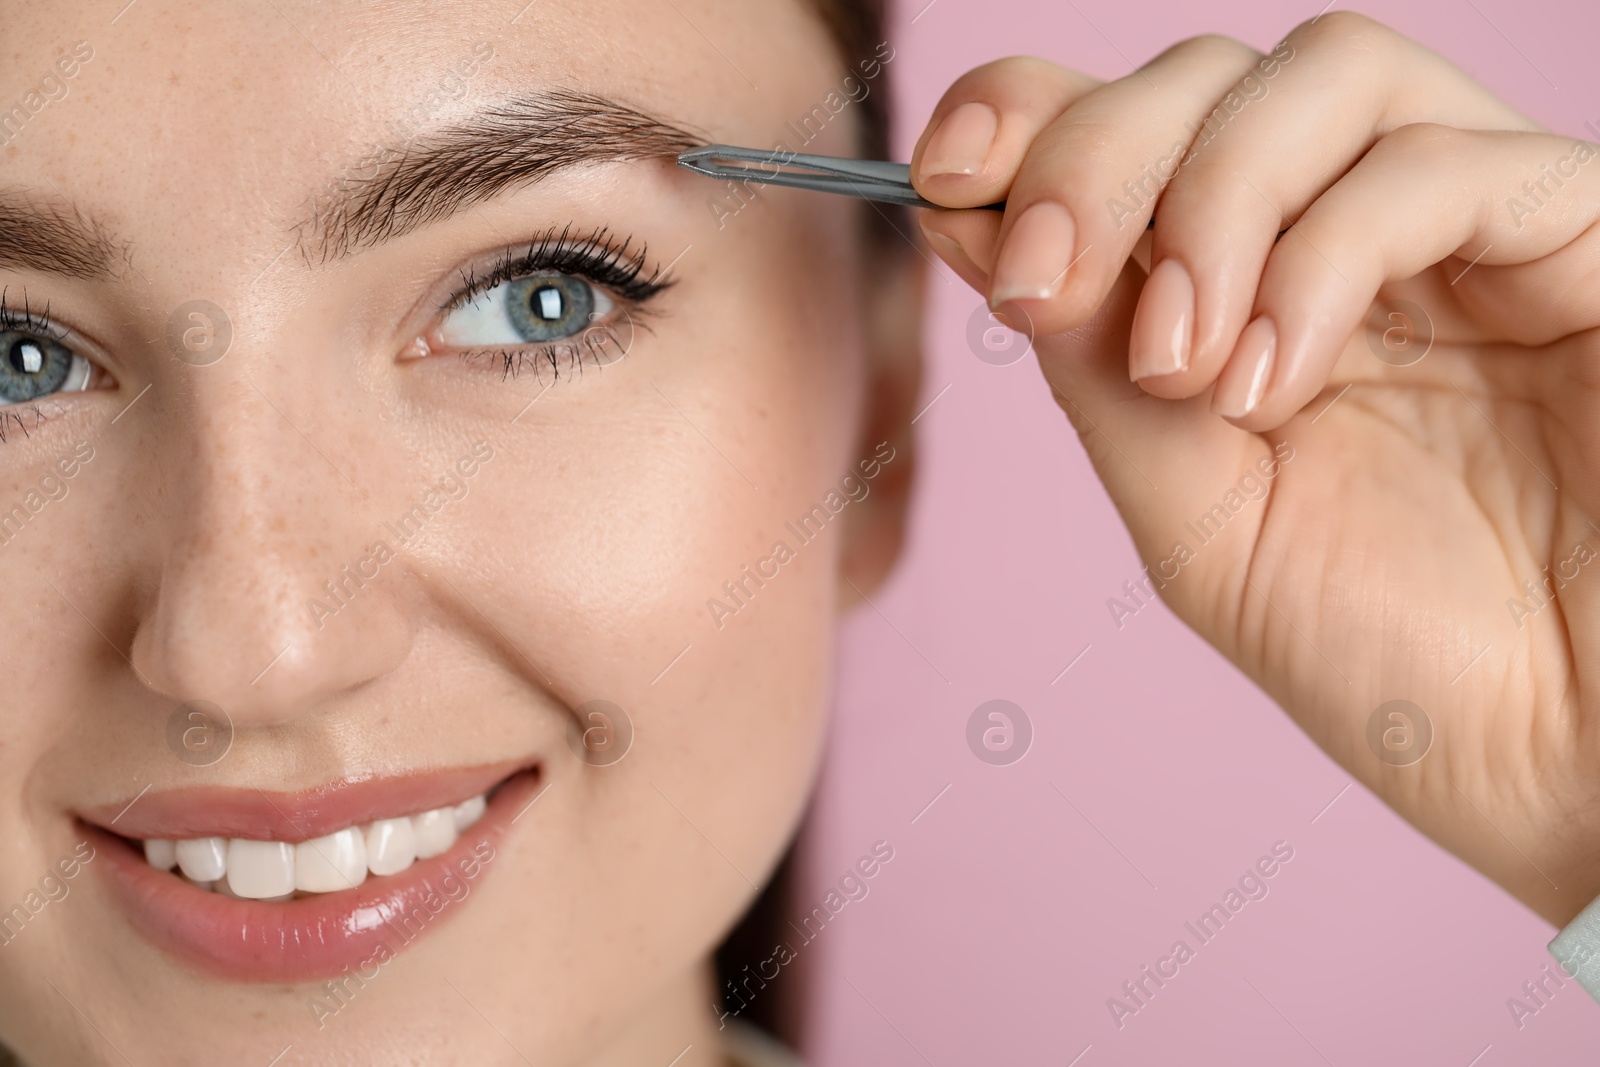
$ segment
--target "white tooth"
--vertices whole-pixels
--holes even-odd
[[[360,828],[352,827],[323,837],[302,842],[295,846],[295,888],[304,892],[321,893],[337,891],[360,885],[366,878],[368,871],[367,849]]]
[[[486,799],[482,794],[456,806],[453,811],[455,827],[458,832],[464,831],[475,823],[484,813],[486,809]]]
[[[178,840],[175,845],[176,862],[186,877],[197,882],[210,882],[222,878],[226,873],[227,840],[219,837]]]
[[[177,859],[174,841],[162,839],[146,839],[143,844],[145,857],[150,865],[160,870],[171,870],[177,863]]]
[[[444,853],[455,843],[457,836],[453,808],[446,807],[429,811],[412,817],[413,828],[416,842],[416,854],[418,859],[425,859]]]
[[[412,822],[408,817],[374,821],[365,829],[365,848],[368,868],[372,874],[382,876],[398,873],[408,868],[416,858],[415,839]]]
[[[219,885],[226,884],[222,882],[202,881],[198,881],[185,877],[184,880],[192,886],[202,891],[209,892],[213,891]]]
[[[263,899],[292,893],[295,887],[295,846],[285,842],[231,839],[228,844],[226,875],[230,889],[238,896],[253,899]]]

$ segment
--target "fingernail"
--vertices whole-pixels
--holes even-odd
[[[1273,321],[1264,315],[1256,318],[1244,330],[1216,386],[1211,407],[1216,414],[1229,418],[1238,418],[1248,415],[1259,405],[1270,377],[1275,358],[1277,335]]]
[[[1073,219],[1065,207],[1055,201],[1040,201],[1026,209],[1008,234],[996,265],[989,303],[994,308],[1013,300],[1049,299],[1057,293],[1072,261],[1075,233]]]
[[[974,175],[981,171],[998,131],[999,117],[994,108],[981,102],[968,102],[957,107],[943,119],[928,142],[922,157],[920,172],[923,177],[948,174]]]
[[[1130,380],[1137,381],[1143,378],[1172,374],[1184,370],[1189,364],[1195,307],[1195,291],[1188,272],[1178,260],[1169,258],[1158,263],[1147,279],[1140,297],[1130,335]]]
[[[930,244],[941,257],[955,265],[961,265],[970,269],[972,273],[982,276],[985,272],[977,266],[965,249],[958,241],[944,234],[924,228],[923,233]]]

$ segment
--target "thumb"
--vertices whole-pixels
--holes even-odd
[[[1150,577],[1150,583],[1179,615],[1212,640],[1232,630],[1274,477],[1294,452],[1286,441],[1275,446],[1263,437],[1235,427],[1210,411],[1210,392],[1179,401],[1153,397],[1128,378],[1128,345],[1134,310],[1147,275],[1131,258],[1101,305],[1087,322],[1068,332],[1032,338],[1039,365],[1055,399],[1078,434],[1097,473],[1127,525]]]
[[[1128,527],[1155,587],[1182,618],[1197,624],[1221,621],[1205,601],[1228,589],[1235,605],[1247,579],[1246,568],[1266,511],[1265,499],[1281,466],[1293,458],[1292,445],[1276,434],[1274,440],[1237,428],[1210,411],[1210,391],[1179,401],[1151,396],[1128,378],[1128,346],[1134,311],[1147,274],[1131,257],[1092,318],[1062,334],[1034,335],[1022,309],[1010,304],[999,312],[1016,329],[1029,334],[1047,387],[1079,436],[1089,458]],[[928,211],[921,220],[930,247],[981,294],[986,291],[998,228],[997,213],[977,211]]]

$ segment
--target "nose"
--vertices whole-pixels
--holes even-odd
[[[135,633],[130,660],[145,683],[177,701],[206,700],[221,707],[237,727],[284,722],[397,667],[409,654],[414,634],[405,608],[405,568],[350,473],[378,478],[370,428],[359,428],[361,401],[332,399],[333,388],[289,388],[263,371],[266,361],[250,368],[265,381],[259,388],[244,371],[186,382],[186,388],[172,391],[149,467],[160,472],[154,501],[160,537],[155,588]]]

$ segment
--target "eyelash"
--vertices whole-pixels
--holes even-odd
[[[25,291],[20,313],[9,303],[9,288],[0,289],[0,332],[19,332],[39,335],[60,344],[65,344],[69,334],[55,325],[49,316],[48,302],[42,311],[36,312],[29,306]]]
[[[50,417],[38,404],[27,404],[25,405],[8,405],[0,410],[0,444],[9,443],[8,434],[12,426],[21,431],[24,438],[30,437],[30,421],[32,430],[38,430]],[[12,410],[21,406],[21,411]]]
[[[609,227],[574,236],[570,224],[558,231],[553,227],[531,241],[525,250],[508,249],[481,274],[472,269],[462,273],[463,285],[441,307],[441,314],[458,309],[498,286],[542,273],[562,273],[608,289],[636,327],[649,328],[637,321],[646,304],[675,283],[663,278],[659,267],[647,272],[649,246],[641,244],[636,252],[630,251],[634,238],[626,236],[619,245],[611,238]],[[575,337],[557,342],[497,349],[466,350],[460,353],[463,362],[492,362],[500,365],[503,379],[512,378],[529,366],[541,372],[547,367],[558,381],[564,359],[569,375],[575,368],[581,372],[584,356]]]

